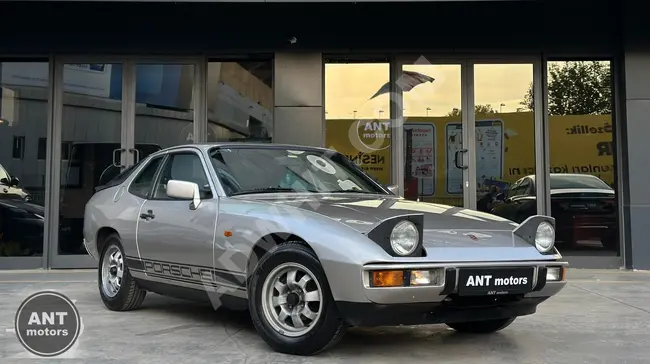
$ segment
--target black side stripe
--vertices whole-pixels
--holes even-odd
[[[184,264],[173,262],[145,259],[140,259],[136,257],[128,256],[124,258],[126,266],[130,269],[143,272],[147,275],[201,285],[211,282],[216,285],[225,285],[237,287],[246,287],[246,277],[245,273],[228,271],[204,266]]]

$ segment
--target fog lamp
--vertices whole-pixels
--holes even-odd
[[[547,269],[546,280],[549,281],[563,281],[564,279],[564,271],[565,271],[563,267],[548,267]]]
[[[373,287],[395,287],[404,286],[404,271],[398,270],[394,271],[388,270],[383,270],[381,271],[375,271],[371,272],[371,283]]]
[[[411,271],[410,286],[439,286],[443,284],[444,279],[443,270],[441,269],[434,269],[430,270],[417,270]]]

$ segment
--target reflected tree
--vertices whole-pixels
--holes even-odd
[[[591,115],[612,114],[612,92],[610,63],[601,61],[568,61],[566,62],[549,62],[548,93],[548,104],[549,115]],[[534,96],[532,82],[521,104],[528,110],[534,110]]]
[[[498,112],[490,105],[492,104],[486,104],[480,105],[482,104],[478,105],[475,105],[475,114],[495,114]],[[462,114],[462,110],[456,108],[445,115],[451,117],[455,116],[459,116]]]

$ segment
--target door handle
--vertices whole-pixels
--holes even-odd
[[[120,159],[121,157],[121,153],[125,152],[127,150],[123,149],[117,149],[113,150],[113,166],[118,167],[118,168],[122,167]]]
[[[460,164],[462,163],[462,162],[460,158],[461,157],[461,153],[465,153],[469,150],[465,149],[461,149],[455,152],[454,161],[456,168],[461,169],[466,169],[469,167]]]
[[[148,210],[146,213],[142,213],[140,214],[140,218],[143,219],[148,220],[156,218],[152,210]]]

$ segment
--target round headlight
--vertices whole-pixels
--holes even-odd
[[[409,221],[402,221],[396,224],[390,236],[390,243],[392,248],[398,255],[405,256],[413,253],[417,247],[419,239],[419,232],[415,225]]]
[[[555,232],[553,226],[549,223],[544,221],[540,223],[537,229],[535,237],[535,245],[539,252],[545,253],[549,251],[553,248],[555,239]]]

